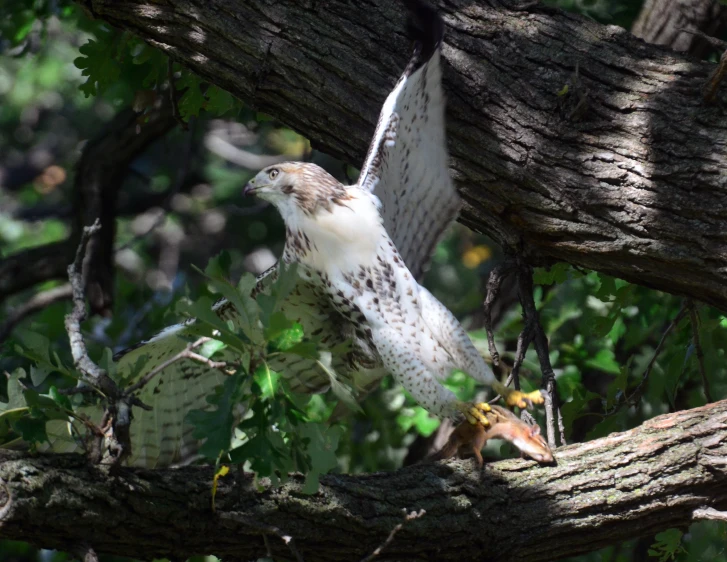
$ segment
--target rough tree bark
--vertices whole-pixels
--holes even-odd
[[[449,95],[448,124],[453,172],[467,204],[461,221],[537,262],[565,261],[670,292],[686,294],[727,311],[727,210],[727,119],[720,108],[704,106],[700,92],[713,66],[641,41],[621,28],[603,26],[576,16],[530,3],[521,11],[491,7],[514,4],[506,1],[448,0],[439,4],[446,22],[445,85]],[[78,0],[95,16],[134,32],[201,75],[303,133],[324,150],[354,163],[362,161],[382,102],[409,54],[399,3],[380,0],[356,3],[337,0],[323,2],[214,0],[203,3],[180,0],[147,4],[128,0]]]
[[[481,475],[470,460],[416,465],[392,473],[324,476],[319,493],[308,497],[300,492],[302,479],[297,477],[281,488],[258,492],[250,476],[224,476],[216,497],[216,513],[210,507],[213,466],[153,471],[122,469],[111,477],[103,467],[89,466],[78,456],[42,456],[0,451],[0,537],[25,540],[44,547],[75,551],[84,543],[97,551],[148,559],[163,557],[182,560],[194,554],[213,554],[229,559],[249,560],[266,555],[266,541],[275,557],[292,557],[282,537],[291,536],[296,553],[308,560],[357,560],[374,550],[403,518],[402,512],[426,510],[426,515],[405,524],[379,559],[490,560],[548,561],[593,550],[629,538],[650,535],[666,528],[689,525],[697,508],[727,509],[727,400],[696,409],[657,417],[632,430],[583,444],[559,449],[556,454],[557,466],[547,467],[519,459],[487,465]]]

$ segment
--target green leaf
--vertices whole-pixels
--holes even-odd
[[[16,346],[16,350],[20,354],[34,361],[40,369],[52,371],[57,371],[70,376],[77,378],[77,375],[66,368],[61,364],[56,353],[51,358],[50,344],[50,340],[42,334],[32,331],[18,328],[15,332],[15,336],[21,344],[21,349]]]
[[[288,349],[293,345],[303,340],[303,330],[301,324],[290,321],[282,312],[278,311],[271,316],[264,333],[265,339],[269,342],[271,349],[284,351]]]
[[[208,100],[207,110],[215,115],[220,116],[241,105],[230,93],[216,86],[210,86],[207,92]]]
[[[295,288],[299,280],[297,269],[297,264],[285,264],[279,263],[276,272],[269,275],[275,275],[274,281],[270,282],[266,278],[264,282],[267,286],[267,290],[257,296],[257,301],[261,311],[261,320],[264,327],[268,327],[272,317],[276,312],[280,311],[282,305]]]
[[[598,278],[600,282],[598,287],[594,293],[595,297],[604,302],[608,302],[613,299],[610,297],[615,297],[617,293],[616,284],[616,279],[612,277],[601,274],[597,274]]]
[[[397,423],[402,430],[407,431],[412,427],[415,427],[418,433],[424,437],[428,437],[439,427],[440,423],[439,419],[433,418],[423,407],[418,406],[404,409],[397,417]]]
[[[105,347],[101,358],[98,363],[99,367],[105,371],[110,377],[114,378],[117,372],[116,365],[113,359],[113,354],[112,350],[107,347]]]
[[[589,328],[592,335],[598,338],[605,337],[612,329],[616,320],[615,314],[603,317],[595,317],[591,319]]]
[[[178,106],[180,115],[184,120],[188,120],[190,117],[197,116],[205,106],[207,102],[202,91],[202,81],[194,74],[187,72],[183,72],[182,77],[176,81],[175,85],[178,90],[186,90],[178,102]]]
[[[268,400],[272,399],[275,395],[278,388],[278,384],[280,380],[280,376],[277,372],[271,371],[267,363],[265,361],[256,371],[254,375],[255,379],[261,390],[261,397]]]
[[[215,353],[225,348],[226,346],[224,343],[218,340],[209,340],[203,344],[198,348],[197,353],[202,356],[208,358],[212,357]]]
[[[317,363],[324,373],[328,376],[331,389],[334,395],[341,400],[350,408],[356,412],[362,413],[362,410],[351,389],[339,381],[336,373],[332,366],[332,354],[329,352],[321,352]]]
[[[660,562],[664,562],[675,559],[677,554],[682,552],[686,552],[681,543],[683,534],[679,529],[669,529],[655,536],[656,542],[652,545],[648,552],[649,556],[658,558]]]
[[[50,374],[50,369],[46,366],[40,366],[30,365],[30,378],[33,386],[38,387],[45,381]]]
[[[152,89],[156,89],[168,81],[168,64],[169,58],[160,50],[152,47],[141,41],[135,41],[135,53],[133,57],[133,64],[140,67],[143,77],[141,83],[142,87]]]
[[[260,310],[256,301],[250,296],[255,284],[255,278],[249,274],[243,275],[236,289],[226,278],[210,275],[214,270],[223,268],[226,264],[224,258],[222,262],[217,261],[203,273],[207,278],[213,289],[223,295],[235,308],[237,315],[234,319],[247,340],[257,345],[262,345],[265,341],[259,324],[260,320]]]
[[[318,361],[319,357],[318,347],[314,341],[300,341],[290,346],[284,353],[295,355],[309,359]]]
[[[23,395],[23,388],[20,382],[20,377],[25,377],[26,374],[22,367],[14,370],[12,374],[7,377],[7,388],[8,402],[4,403],[0,401],[0,411],[4,411],[13,410],[21,408],[25,408],[27,404]]]
[[[18,328],[15,332],[15,336],[25,349],[21,353],[27,357],[32,359],[44,366],[54,366],[50,356],[50,340],[42,334],[28,330]]]
[[[74,60],[74,65],[82,71],[82,75],[88,77],[86,81],[80,85],[80,89],[86,97],[97,95],[103,92],[119,80],[121,69],[117,60],[118,33],[112,31],[100,31],[97,40],[89,39],[87,43],[80,47],[79,51],[82,55]]]
[[[596,356],[586,361],[587,366],[600,370],[607,373],[616,375],[620,374],[620,367],[615,358],[613,351],[609,349],[602,348],[597,352]]]
[[[338,460],[336,453],[342,432],[341,427],[327,427],[323,424],[313,423],[307,423],[300,428],[300,435],[307,445],[306,450],[307,454],[310,459],[310,465],[302,491],[305,494],[313,494],[317,492],[319,487],[319,477],[338,467]]]
[[[185,417],[185,421],[194,426],[193,436],[198,439],[207,439],[200,447],[199,453],[210,459],[216,459],[230,448],[236,416],[237,405],[244,398],[244,383],[247,378],[247,374],[241,370],[225,379],[224,383],[216,388],[213,395],[207,397],[208,403],[216,407],[211,410],[191,410]]]
[[[49,390],[49,395],[52,400],[61,408],[72,411],[73,409],[72,405],[68,396],[60,394],[58,390],[55,386],[51,386]]]
[[[600,400],[600,395],[582,388],[575,388],[572,393],[572,400],[562,405],[561,410],[563,416],[563,420],[566,428],[571,428],[575,420],[580,417],[589,401],[597,399]]]
[[[533,275],[533,283],[536,285],[547,285],[563,283],[568,279],[568,273],[570,268],[570,264],[558,262],[549,268],[536,268]]]
[[[215,279],[228,279],[230,274],[230,269],[232,260],[229,251],[221,251],[218,255],[211,258],[210,259],[204,273],[209,277]]]
[[[628,382],[631,370],[631,366],[634,359],[634,355],[631,355],[625,365],[621,366],[619,370],[619,374],[615,377],[614,381],[610,384],[607,390],[607,408],[610,409],[615,403],[618,398],[626,393],[628,388]]]
[[[45,428],[46,426],[47,418],[41,415],[40,417],[24,416],[11,422],[11,426],[17,433],[21,435],[24,440],[30,443],[42,443],[49,440]]]

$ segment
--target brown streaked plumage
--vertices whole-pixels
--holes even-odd
[[[404,72],[385,102],[357,185],[345,186],[314,164],[288,162],[264,169],[244,190],[273,202],[286,223],[287,237],[283,261],[298,261],[300,278],[280,309],[289,318],[300,323],[306,336],[319,342],[319,361],[329,366],[324,372],[316,360],[283,354],[270,357],[269,366],[288,380],[294,391],[319,392],[331,386],[330,371],[336,372],[339,381],[355,388],[369,388],[389,372],[395,376],[427,410],[445,416],[460,407],[453,395],[440,384],[453,368],[458,366],[486,384],[495,380],[455,317],[427,291],[418,285],[439,236],[457,215],[461,203],[449,177],[444,122],[444,98],[441,85],[440,48],[443,25],[435,11],[416,0],[406,0],[415,24],[412,30],[419,43]],[[222,380],[223,375],[206,365],[186,359],[172,363],[159,376],[158,383],[145,386],[138,397],[153,408],[151,412],[135,410],[131,431],[132,447],[131,464],[152,467],[169,465],[196,451],[199,445],[185,419],[188,410],[210,408],[206,398]],[[142,344],[118,355],[117,375],[131,384],[186,347],[195,334],[192,320],[167,328]],[[66,424],[49,430],[61,451],[76,448]],[[212,310],[239,326],[243,320],[223,298]],[[278,272],[277,265],[260,276],[253,295],[267,292]],[[354,349],[342,355],[327,351],[342,346],[349,339]],[[215,358],[234,361],[239,357],[226,347]],[[98,422],[101,411],[90,407],[85,413]],[[149,359],[141,370],[136,363],[144,356]]]

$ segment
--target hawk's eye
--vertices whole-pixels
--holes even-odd
[[[272,168],[268,173],[269,177],[271,180],[276,178],[278,176],[279,172],[279,170],[275,168]]]

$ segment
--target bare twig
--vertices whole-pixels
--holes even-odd
[[[99,390],[93,387],[89,386],[75,386],[77,387],[70,388],[58,389],[58,393],[62,395],[66,395],[87,394],[95,394],[99,393]]]
[[[487,285],[487,294],[484,303],[484,325],[486,330],[489,350],[493,364],[499,367],[499,354],[496,348],[492,326],[492,306],[500,291],[503,281],[512,269],[512,265],[506,261],[493,269],[490,273]]]
[[[172,115],[175,120],[179,123],[183,130],[188,130],[188,124],[182,118],[179,111],[178,102],[179,95],[175,87],[175,84],[173,68],[173,61],[170,56],[168,59],[167,71],[169,87],[169,96]]]
[[[711,520],[722,521],[727,522],[727,512],[718,510],[710,507],[703,507],[694,510],[692,514],[693,520]]]
[[[70,299],[72,296],[72,288],[70,284],[66,284],[38,293],[34,295],[22,305],[10,311],[7,318],[0,328],[0,343],[6,339],[17,325],[19,323],[28,316],[45,308],[58,301]]]
[[[727,42],[715,37],[708,35],[702,31],[695,29],[679,28],[678,31],[689,34],[698,36],[704,40],[708,43],[714,48],[720,50],[727,49]]]
[[[680,310],[664,331],[651,359],[648,364],[642,376],[642,379],[630,395],[624,399],[622,403],[616,405],[607,415],[614,413],[624,404],[635,405],[643,394],[645,384],[669,334],[672,330],[682,319],[688,311],[688,302],[685,302]]]
[[[222,361],[214,361],[193,352],[192,350],[197,348],[212,339],[208,337],[202,337],[187,345],[186,348],[162,363],[142,377],[140,380],[126,389],[125,394],[130,395],[144,386],[161,372],[172,364],[182,359],[186,358],[198,361],[212,368],[220,370],[227,375],[225,369],[229,363]]]
[[[704,364],[704,356],[699,335],[699,316],[694,301],[691,299],[687,299],[687,304],[689,311],[692,330],[692,335],[693,343],[698,362],[698,366],[706,399],[710,403],[714,401],[711,391]]]
[[[102,228],[100,223],[97,219],[92,226],[84,227],[74,261],[68,267],[68,276],[72,289],[73,309],[65,318],[65,326],[69,336],[71,351],[74,361],[74,365],[89,383],[105,391],[103,381],[108,378],[105,372],[90,359],[83,338],[80,325],[87,317],[85,297],[85,280],[83,276],[83,264],[86,248],[91,237]]]
[[[68,274],[73,296],[73,309],[65,318],[65,325],[69,338],[74,364],[84,382],[97,389],[107,398],[107,408],[104,414],[103,435],[95,435],[89,453],[96,462],[106,461],[110,455],[110,464],[118,464],[131,453],[130,430],[132,404],[148,409],[141,401],[127,393],[123,395],[108,374],[90,359],[81,331],[81,324],[87,315],[85,297],[85,279],[83,267],[90,238],[102,228],[98,218],[92,226],[84,227],[74,261],[68,267]],[[102,447],[102,439],[106,439],[106,446]]]
[[[545,401],[546,421],[549,446],[556,448],[555,428],[556,417],[560,436],[561,444],[565,445],[565,430],[560,407],[553,401],[557,399],[555,375],[550,364],[547,338],[540,322],[533,298],[532,268],[518,256],[508,258],[505,262],[493,269],[488,280],[486,297],[484,305],[484,320],[491,356],[495,365],[499,365],[499,355],[495,346],[491,318],[491,308],[505,278],[513,269],[517,269],[518,296],[523,310],[524,326],[518,337],[514,364],[506,385],[513,381],[515,389],[520,389],[519,372],[529,345],[534,342],[543,376],[542,388]]]
[[[407,514],[405,513],[404,522],[398,524],[393,528],[384,542],[379,546],[369,555],[361,560],[361,562],[370,562],[375,558],[380,555],[383,550],[393,541],[396,535],[403,527],[405,523],[423,516],[426,514],[426,510],[422,509],[418,512],[413,511]]]
[[[546,421],[546,429],[548,437],[548,442],[551,448],[556,448],[555,425],[557,420],[561,444],[565,445],[564,427],[558,401],[557,387],[549,356],[548,341],[539,319],[533,296],[532,267],[527,264],[517,257],[518,267],[518,279],[519,295],[525,319],[525,326],[523,331],[529,330],[539,361],[543,377],[542,386],[544,390]]]
[[[534,337],[532,325],[526,323],[526,324],[521,332],[518,336],[517,342],[516,353],[513,367],[508,380],[512,380],[513,386],[516,390],[520,390],[519,372],[523,364],[528,347]]]

